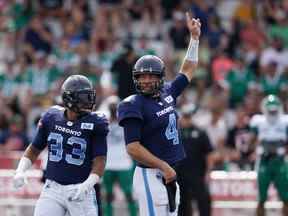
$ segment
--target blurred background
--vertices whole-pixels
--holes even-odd
[[[195,74],[195,78],[178,101],[179,111],[184,105],[194,104],[197,108],[193,116],[193,122],[200,127],[205,129],[212,143],[215,152],[219,152],[219,159],[213,168],[215,172],[211,174],[210,190],[214,199],[215,215],[231,215],[232,208],[240,208],[240,215],[253,215],[254,207],[253,203],[256,199],[254,166],[255,156],[248,148],[248,124],[251,116],[260,112],[259,104],[262,98],[269,94],[276,94],[282,99],[286,112],[288,103],[288,0],[128,0],[0,0],[0,169],[0,216],[18,215],[25,216],[31,214],[35,200],[39,194],[41,171],[41,158],[31,174],[33,183],[18,193],[11,190],[11,170],[16,166],[21,152],[26,148],[34,134],[41,113],[51,105],[61,103],[59,89],[64,79],[71,74],[84,74],[93,82],[97,92],[97,109],[106,110],[105,98],[116,94],[122,99],[135,92],[131,78],[132,68],[137,58],[145,54],[155,54],[162,58],[166,65],[166,81],[172,80],[177,73],[189,42],[189,32],[186,27],[185,12],[189,11],[202,22],[202,32],[199,51],[199,66]],[[125,210],[126,206],[121,204],[123,197],[119,191],[116,202],[117,208]],[[270,204],[273,215],[277,215],[278,201]],[[225,201],[234,199],[239,207]],[[276,199],[272,190],[272,200]]]

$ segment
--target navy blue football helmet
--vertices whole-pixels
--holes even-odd
[[[94,105],[95,105],[96,99],[96,92],[93,88],[93,86],[91,82],[90,82],[88,78],[82,75],[70,75],[64,82],[61,88],[62,98],[65,107],[77,113],[79,113],[83,111],[92,110]]]
[[[138,59],[134,66],[133,71],[133,79],[135,86],[137,92],[144,95],[152,96],[158,93],[161,88],[162,88],[164,81],[165,71],[165,67],[163,61],[158,57],[154,55],[145,55]],[[143,74],[151,74],[156,75],[159,77],[159,81],[155,83],[153,83],[153,86],[150,91],[144,91],[142,87],[141,88],[141,84],[138,80],[139,76]]]

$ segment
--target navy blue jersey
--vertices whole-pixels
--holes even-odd
[[[64,114],[65,108],[58,106],[52,107],[44,114],[39,122],[37,133],[32,142],[32,145],[39,150],[43,150],[48,144],[48,158],[46,174],[46,178],[50,179],[62,184],[74,184],[82,182],[87,179],[91,171],[93,159],[97,156],[106,156],[107,150],[107,145],[106,138],[108,131],[108,122],[105,116],[97,113],[90,113],[72,122],[67,120]]]
[[[170,164],[174,164],[178,161],[182,160],[185,156],[184,150],[179,135],[177,120],[179,119],[175,109],[176,99],[182,92],[189,82],[186,76],[180,73],[175,80],[169,84],[165,84],[161,91],[159,101],[152,98],[141,95],[132,95],[121,102],[118,108],[118,118],[120,126],[123,126],[123,122],[127,119],[134,118],[141,120],[141,134],[140,143],[154,155]]]

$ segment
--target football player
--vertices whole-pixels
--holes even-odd
[[[38,130],[32,142],[25,151],[18,165],[13,181],[16,188],[22,187],[26,181],[26,172],[37,158],[40,152],[48,145],[48,157],[46,173],[46,180],[39,199],[36,204],[34,216],[63,216],[67,213],[71,216],[97,216],[97,206],[94,185],[99,182],[100,178],[103,174],[105,165],[107,146],[106,138],[108,131],[108,122],[103,114],[92,112],[93,107],[95,103],[96,93],[91,83],[85,76],[79,75],[72,75],[65,80],[62,86],[62,96],[64,107],[56,106],[51,107],[42,117],[38,124]]]
[[[258,197],[257,216],[264,216],[265,214],[264,204],[267,199],[267,194],[270,184],[273,183],[278,192],[279,197],[283,202],[283,215],[288,215],[288,177],[287,163],[285,159],[286,153],[286,147],[288,139],[288,116],[283,114],[282,104],[279,98],[274,95],[269,95],[264,98],[261,105],[263,115],[254,115],[250,121],[250,125],[252,132],[252,144],[257,145],[256,150],[256,154],[258,155],[257,168]]]
[[[178,117],[175,108],[177,98],[189,83],[197,66],[198,58],[198,51],[200,31],[201,24],[199,19],[194,19],[188,13],[186,14],[187,26],[191,35],[188,49],[179,73],[174,81],[170,83],[164,83],[165,66],[162,60],[156,56],[150,55],[146,55],[139,58],[135,64],[133,71],[133,79],[138,94],[132,95],[122,101],[118,108],[118,118],[120,126],[124,127],[124,132],[127,151],[133,159],[137,162],[133,179],[133,186],[139,204],[140,216],[169,215],[177,215],[177,204],[179,200],[179,188],[177,190],[175,165],[178,161],[182,160],[185,156],[184,150],[180,140],[177,122]]]

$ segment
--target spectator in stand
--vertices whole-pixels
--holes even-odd
[[[2,132],[0,136],[0,141],[1,149],[4,150],[10,151],[15,150],[23,150],[28,146],[29,142],[28,138],[25,132],[24,131],[24,122],[21,116],[19,115],[14,115],[9,121],[9,126],[7,130]]]
[[[77,56],[74,50],[70,47],[69,40],[68,38],[64,37],[63,37],[60,39],[59,46],[54,47],[53,54],[53,55],[57,57],[57,66],[61,72],[62,73],[69,73],[77,64],[78,63]]]
[[[35,5],[33,1],[29,0],[17,1],[13,0],[11,5],[9,9],[9,14],[11,17],[12,18],[10,24],[9,23],[10,30],[15,31],[17,32],[22,30],[23,28],[27,26],[31,19],[34,15],[35,11]]]
[[[264,31],[260,24],[260,22],[256,20],[251,20],[253,21],[250,21],[245,24],[240,32],[240,38],[243,44],[243,46],[248,52],[252,52],[255,55],[261,51],[265,45],[266,39],[267,41],[267,36],[266,36]]]
[[[124,44],[123,48],[123,52],[114,62],[112,66],[111,71],[116,80],[117,84],[118,91],[118,95],[122,100],[130,95],[135,93],[134,83],[133,82],[132,77],[132,73],[133,67],[137,59],[137,57],[131,44]]]
[[[229,106],[230,108],[234,108],[243,102],[245,95],[250,91],[248,90],[256,89],[256,78],[253,71],[252,72],[250,68],[248,68],[243,55],[235,58],[233,68],[227,74],[225,80],[221,83],[225,84],[222,86],[226,89],[229,96]]]
[[[215,54],[215,56],[211,63],[211,69],[213,82],[217,83],[218,82],[222,82],[225,78],[227,74],[233,67],[234,63],[230,57],[223,51],[217,50]]]
[[[251,21],[256,18],[256,10],[254,2],[254,0],[241,0],[243,1],[239,1],[239,3],[234,12],[234,19],[239,22],[242,23],[246,23]]]
[[[169,35],[172,41],[173,46],[175,50],[176,51],[180,51],[185,52],[185,50],[189,42],[188,40],[189,38],[189,31],[186,25],[185,20],[185,15],[181,12],[174,12],[173,17],[173,21],[172,26],[169,31]]]
[[[9,98],[13,98],[19,94],[20,87],[22,83],[23,79],[23,77],[20,70],[19,69],[21,68],[17,68],[17,64],[16,61],[8,61],[7,59],[5,68],[0,74],[0,88],[2,95]]]
[[[226,146],[229,150],[231,152],[231,156],[233,156],[231,159],[238,165],[240,169],[245,170],[253,170],[254,165],[253,150],[250,145],[250,137],[249,122],[250,118],[245,111],[244,107],[240,105],[240,106],[237,107],[235,115],[236,115],[236,119],[235,124],[231,129],[229,129],[226,142]]]
[[[210,16],[208,20],[208,31],[207,36],[209,43],[209,45],[211,49],[215,49],[219,47],[222,34],[224,33],[224,31],[221,26],[219,22],[220,22],[218,17],[215,14],[214,16]]]
[[[245,113],[250,117],[251,117],[256,114],[259,114],[260,112],[260,106],[259,106],[261,102],[262,98],[262,93],[260,92],[254,92],[246,95],[243,102],[243,108]]]
[[[27,69],[24,76],[25,76],[25,80],[27,83],[33,95],[40,96],[44,96],[48,92],[52,85],[55,80],[59,79],[59,73],[58,69],[49,64],[48,60],[48,56],[43,52],[39,51],[35,55],[34,63],[28,68]]]
[[[282,39],[285,47],[288,48],[288,18],[287,14],[288,10],[286,7],[286,12],[283,7],[285,3],[285,1],[282,1],[283,6],[280,6],[276,12],[274,16],[275,16],[275,21],[277,22],[270,24],[272,25],[268,26],[268,35],[270,38],[277,37]]]
[[[288,91],[288,82],[277,70],[278,63],[273,60],[272,59],[264,69],[263,67],[264,71],[262,72],[264,72],[260,78],[259,83],[261,91],[266,95],[272,94],[276,95],[281,96],[286,92]]]
[[[269,46],[261,52],[260,60],[260,65],[263,71],[264,69],[265,71],[265,67],[267,67],[269,63],[273,61],[277,63],[277,72],[281,74],[288,65],[287,61],[288,57],[288,51],[286,48],[285,50],[284,44],[282,39],[278,37],[273,37],[271,40],[271,45]]]
[[[187,28],[185,21],[185,17],[184,13],[177,11],[176,10],[173,14],[173,22],[171,27],[169,30],[169,34],[174,50],[172,60],[174,62],[174,66],[178,68],[185,54],[186,48],[189,43],[189,31]]]
[[[38,51],[42,51],[46,53],[51,53],[52,49],[53,38],[51,33],[47,26],[44,25],[44,23],[43,18],[39,15],[35,15],[37,16],[34,16],[29,25],[28,28],[25,33],[24,40],[27,44],[29,44],[34,50]]]
[[[192,14],[196,17],[200,19],[202,24],[201,29],[202,32],[204,36],[208,36],[207,35],[209,32],[209,19],[214,16],[216,15],[216,11],[214,9],[214,5],[211,4],[211,0],[210,2],[208,1],[196,0],[192,2],[191,8]]]
[[[227,98],[224,92],[221,90],[215,89],[209,97],[208,102],[208,110],[202,109],[198,110],[194,116],[193,120],[197,126],[206,131],[211,142],[211,144],[216,153],[222,158],[221,161],[229,160],[228,156],[225,151],[226,151],[225,145],[226,141],[227,133],[228,132],[227,123],[224,114],[227,108]],[[216,169],[223,169],[224,163],[220,163],[216,165]],[[217,98],[217,100],[214,99]]]

